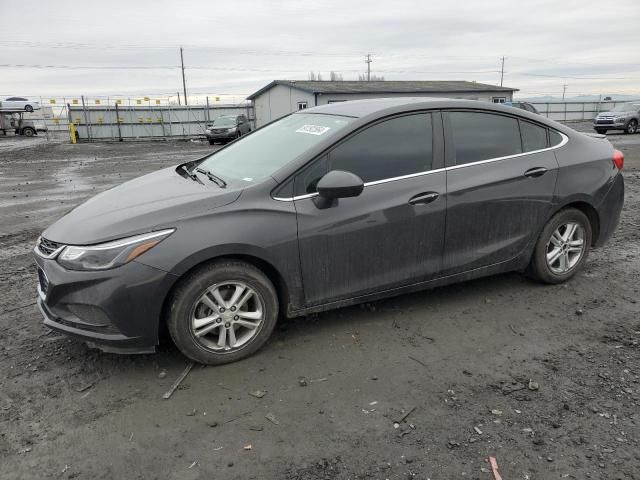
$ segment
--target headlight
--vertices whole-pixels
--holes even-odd
[[[227,130],[228,132],[232,132],[236,130],[236,127],[231,127],[233,128],[228,128]]]
[[[626,117],[622,116],[624,117],[616,117],[615,120],[616,123],[621,123],[625,121],[626,119]]]
[[[114,268],[125,264],[133,260],[152,248],[173,233],[176,229],[169,229],[160,231],[139,235],[101,244],[89,246],[66,246],[58,257],[58,263],[67,269],[76,270],[104,270]]]

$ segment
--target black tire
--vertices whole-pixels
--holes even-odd
[[[279,305],[276,291],[272,283],[263,272],[248,263],[232,260],[220,260],[202,266],[183,279],[171,295],[166,321],[169,332],[175,344],[186,357],[203,364],[218,365],[236,361],[251,355],[263,346],[270,336],[277,322]],[[263,317],[252,338],[239,348],[224,352],[213,351],[196,338],[191,326],[192,316],[200,298],[211,286],[235,281],[243,283],[257,293],[262,303]]]
[[[241,135],[242,135],[240,131],[238,130],[235,136],[236,139],[241,137]]]
[[[215,145],[215,141],[210,139],[209,141],[208,139],[209,144],[211,145]]]
[[[22,130],[22,135],[29,137],[31,137],[35,135],[36,134],[35,130],[29,127],[27,127]]]
[[[605,129],[600,129],[596,128],[595,131],[599,134],[606,134],[607,130]]]
[[[30,105],[26,105],[25,107],[25,111],[28,112],[33,112],[34,110],[32,106]]]
[[[538,239],[527,271],[528,276],[544,283],[552,284],[556,284],[565,282],[574,276],[580,269],[586,260],[592,241],[592,228],[588,218],[582,211],[572,208],[567,208],[557,213],[548,221]],[[547,261],[547,253],[553,233],[567,223],[575,223],[579,225],[584,229],[583,234],[583,240],[584,246],[581,255],[576,263],[569,270],[564,273],[559,273],[552,271]]]
[[[637,132],[638,128],[638,123],[635,119],[631,119],[628,123],[625,129],[625,133],[629,134],[633,134]]]

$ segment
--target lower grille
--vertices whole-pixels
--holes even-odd
[[[38,277],[40,288],[40,289],[44,295],[46,295],[49,287],[49,283],[48,279],[46,275],[42,269],[38,268]]]
[[[612,120],[598,120],[597,119],[596,124],[603,124],[601,125],[608,124],[612,124],[615,122]]]

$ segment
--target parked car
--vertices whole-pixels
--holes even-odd
[[[553,284],[567,281],[581,269],[591,247],[605,244],[617,225],[624,198],[623,155],[604,138],[581,133],[538,115],[502,106],[466,100],[394,98],[353,101],[320,106],[288,115],[205,157],[151,173],[104,192],[68,213],[42,233],[35,248],[38,277],[38,302],[47,326],[113,352],[153,352],[161,326],[165,323],[174,342],[187,357],[206,364],[223,364],[255,353],[271,335],[279,315],[293,317],[508,271],[523,271],[539,281]]]
[[[640,120],[640,103],[629,102],[617,105],[609,111],[605,112],[601,112],[594,118],[593,125],[594,129],[597,133],[604,134],[609,130],[622,130],[629,134],[637,133]]]
[[[21,97],[8,97],[0,100],[0,111],[21,111],[32,112],[41,108],[39,102],[29,100],[29,99]]]
[[[526,102],[521,102],[515,101],[517,102],[505,102],[505,105],[510,106],[534,113],[539,114],[538,110],[530,103]]]
[[[210,144],[212,145],[217,142],[224,143],[235,139],[251,131],[250,125],[245,115],[232,115],[230,116],[222,116],[214,120],[212,124],[208,125],[206,131],[206,137]]]

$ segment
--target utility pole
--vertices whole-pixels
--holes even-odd
[[[369,54],[368,53],[365,62],[366,64],[367,62],[367,81],[370,81],[370,65],[372,61],[370,57],[372,56]]]
[[[188,105],[187,92],[186,88],[185,73],[183,55],[183,49],[181,46],[180,48],[181,67],[182,73],[183,88],[184,96],[184,101],[185,105]]]
[[[501,71],[500,84],[501,88],[503,86],[504,68],[504,64],[505,58],[503,55],[501,58]]]
[[[565,96],[566,90],[568,86],[569,85],[565,84],[563,86],[563,91],[562,98],[563,102],[565,100]]]

